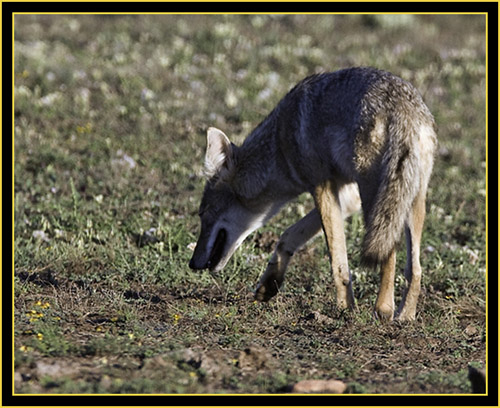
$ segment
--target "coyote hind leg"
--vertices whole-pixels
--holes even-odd
[[[321,227],[321,220],[318,212],[315,208],[295,224],[287,229],[282,235],[264,273],[261,278],[257,286],[255,293],[255,299],[261,301],[267,301],[277,294],[279,289],[283,282],[285,273],[289,262],[295,251],[305,244],[305,243],[320,231]]]
[[[340,309],[353,308],[355,307],[351,276],[348,266],[343,218],[339,197],[339,187],[335,181],[330,180],[316,187],[314,196],[317,208],[319,212],[329,251],[333,276],[337,293],[337,305]]]
[[[395,272],[396,252],[394,248],[388,258],[381,266],[381,280],[378,294],[375,306],[375,314],[380,320],[391,321],[393,320],[395,306],[394,305],[394,288]]]
[[[421,277],[420,252],[420,245],[421,237],[425,215],[425,192],[421,191],[415,200],[409,216],[405,230],[406,234],[407,256],[407,260],[405,270],[405,277],[407,281],[407,287],[403,295],[403,299],[401,303],[395,319],[403,321],[415,319],[417,302],[420,291]]]

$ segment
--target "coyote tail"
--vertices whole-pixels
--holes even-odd
[[[365,215],[365,222],[366,232],[362,247],[362,263],[369,266],[375,266],[387,260],[400,238],[414,200],[421,188],[422,170],[418,155],[418,150],[413,145],[418,139],[418,131],[410,120],[406,121],[400,119],[388,127],[390,142],[382,158],[379,185],[373,200],[372,204]]]

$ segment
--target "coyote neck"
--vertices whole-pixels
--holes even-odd
[[[236,158],[237,173],[234,186],[249,202],[253,201],[263,203],[267,206],[275,207],[276,205],[281,206],[304,191],[303,189],[298,189],[290,175],[286,161],[277,145],[276,133],[279,132],[275,118],[275,112],[272,112],[247,138],[243,144],[237,149]]]

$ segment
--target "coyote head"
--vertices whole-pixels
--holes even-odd
[[[207,147],[205,159],[205,173],[208,178],[205,187],[199,211],[201,222],[201,230],[194,253],[188,266],[193,269],[209,269],[214,272],[222,269],[235,251],[249,234],[264,224],[267,214],[260,201],[252,197],[258,189],[258,177],[247,177],[247,172],[242,170],[243,165],[238,160],[238,147],[231,143],[223,132],[214,128],[209,128],[207,135]],[[245,177],[241,177],[241,173],[245,173]],[[254,204],[259,201],[258,207]]]

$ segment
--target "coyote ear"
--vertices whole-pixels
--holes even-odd
[[[226,178],[234,170],[234,162],[233,147],[227,136],[221,131],[215,128],[210,127],[207,132],[207,148],[205,157],[204,170],[205,174],[210,178],[218,174],[222,178]]]

